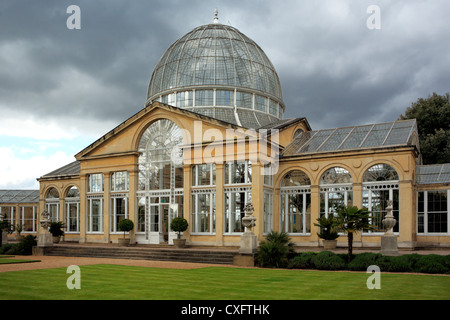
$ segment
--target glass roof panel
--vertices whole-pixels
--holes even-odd
[[[335,129],[330,129],[332,130],[324,130],[316,131],[316,133],[312,136],[310,140],[301,147],[299,151],[300,153],[309,152],[313,152],[317,151],[317,149],[334,130]]]
[[[394,123],[390,123],[388,124],[377,124],[373,126],[365,140],[362,142],[361,147],[370,147],[382,145],[386,138],[393,124]]]
[[[322,151],[337,150],[340,145],[341,145],[343,141],[348,135],[351,132],[352,128],[340,128],[336,129],[320,147],[318,151]]]
[[[363,126],[355,127],[346,139],[342,144],[339,149],[343,150],[346,149],[351,149],[360,147],[361,143],[363,142],[373,125],[367,125]]]
[[[283,155],[287,156],[307,152],[322,152],[353,149],[379,147],[391,145],[411,145],[410,137],[412,132],[417,132],[416,122],[414,120],[405,122],[403,121],[387,123],[360,126],[339,128],[324,130],[304,132],[296,137],[284,150]]]

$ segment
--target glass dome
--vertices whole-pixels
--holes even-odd
[[[179,39],[167,50],[158,63],[153,72],[148,89],[147,105],[157,101],[216,118],[220,120],[250,128],[258,128],[282,118],[284,111],[281,86],[278,76],[272,64],[262,49],[252,40],[233,27],[216,22],[198,27]]]

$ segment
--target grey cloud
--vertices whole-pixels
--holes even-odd
[[[257,1],[64,1],[2,1],[0,7],[0,108],[21,108],[23,112],[36,113],[37,118],[51,117],[65,119],[86,117],[111,120],[120,123],[144,106],[147,87],[154,67],[166,49],[177,39],[199,25],[212,22],[214,8],[218,6],[220,23],[233,25],[258,43],[273,61],[281,80],[288,117],[306,117],[315,129],[394,120],[410,103],[435,91],[442,93],[450,91],[448,69],[450,47],[447,34],[450,24],[446,16],[450,5],[444,1],[435,1],[428,7],[421,1],[396,2],[380,1]],[[382,10],[382,30],[368,30],[365,25],[368,15],[365,10],[371,4],[379,4]],[[66,25],[66,8],[73,4],[81,7],[81,30],[67,30]],[[8,47],[21,51],[10,53]],[[74,74],[80,76],[70,79],[66,77]]]

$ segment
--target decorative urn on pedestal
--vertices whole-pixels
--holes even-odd
[[[397,222],[392,214],[393,206],[393,202],[388,200],[388,205],[386,208],[388,213],[382,221],[383,225],[385,229],[385,234],[381,238],[381,248],[380,253],[384,255],[398,255],[397,236],[394,234],[393,229]]]
[[[247,203],[244,208],[245,215],[242,219],[242,224],[245,228],[245,231],[241,238],[239,253],[244,254],[255,254],[257,247],[257,239],[256,235],[252,232],[252,228],[256,225],[256,217],[252,216],[254,209],[253,205],[251,203]]]
[[[49,219],[50,215],[48,211],[44,210],[41,214],[41,218],[40,223],[41,228],[39,232],[37,244],[38,247],[49,247],[53,246],[53,238],[50,232],[49,233],[49,228],[51,224],[51,220]]]

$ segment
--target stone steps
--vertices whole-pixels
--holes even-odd
[[[233,260],[237,252],[229,251],[197,249],[187,248],[183,249],[151,248],[119,247],[100,247],[86,246],[64,245],[56,245],[47,249],[45,254],[51,256],[93,257],[100,258],[132,259],[143,260],[175,261],[182,262],[206,263],[213,264],[233,264]]]

